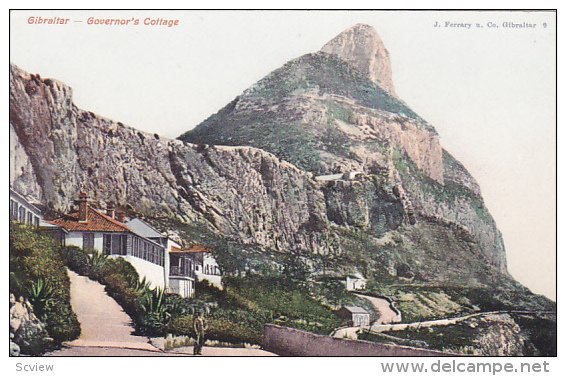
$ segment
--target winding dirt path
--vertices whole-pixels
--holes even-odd
[[[364,298],[370,301],[375,309],[379,314],[379,318],[372,325],[379,325],[400,322],[401,318],[399,314],[392,309],[390,303],[386,299],[380,298],[359,294],[354,294],[360,298]]]

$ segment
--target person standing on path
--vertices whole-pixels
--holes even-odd
[[[193,325],[196,338],[196,343],[194,347],[194,352],[193,350],[194,355],[202,355],[202,348],[204,344],[205,340],[205,335],[207,327],[207,323],[204,317],[204,312],[199,310],[196,316],[193,321]]]

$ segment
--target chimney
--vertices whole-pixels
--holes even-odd
[[[110,203],[107,204],[106,215],[114,219],[115,217],[115,211],[114,204],[110,202]]]
[[[116,211],[116,219],[120,222],[125,222],[125,213],[122,211]]]
[[[86,193],[84,192],[80,192],[79,197],[79,222],[87,222],[88,220],[87,216],[88,210],[88,197]]]

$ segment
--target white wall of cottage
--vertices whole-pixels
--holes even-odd
[[[141,278],[145,277],[151,284],[153,288],[158,287],[164,289],[167,287],[168,275],[168,271],[169,267],[165,268],[161,266],[133,256],[126,256],[112,255],[109,257],[122,257],[128,261],[137,271]],[[66,234],[66,245],[71,246],[75,246],[83,248],[83,232],[70,232]],[[103,252],[103,233],[94,233],[94,249],[99,252]],[[169,266],[168,253],[166,251],[165,260],[165,265]]]
[[[204,253],[203,260],[203,268],[202,272],[205,274],[212,275],[217,275],[220,273],[219,266],[215,259],[212,255],[208,253]]]
[[[178,278],[172,277],[169,281],[169,291],[176,293],[184,297],[194,297],[194,282],[192,279]]]
[[[70,232],[65,235],[65,244],[68,246],[75,246],[83,248],[83,232]],[[103,247],[103,233],[94,233],[94,249],[102,253]]]
[[[131,256],[123,256],[113,255],[109,257],[121,257],[128,261],[137,271],[141,278],[145,277],[147,281],[151,282],[151,287],[154,288],[158,287],[162,289],[166,289],[165,269],[161,266],[142,259],[137,257]]]
[[[83,246],[83,241],[82,232],[70,232],[65,235],[65,244],[68,246],[76,246],[82,248]]]

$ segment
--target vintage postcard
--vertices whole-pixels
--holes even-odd
[[[552,10],[512,11],[200,10],[11,10],[10,17],[9,118],[9,232],[10,356],[133,356],[201,356],[466,357],[552,357],[557,356],[556,255],[556,12]],[[542,362],[505,372],[539,372]]]

